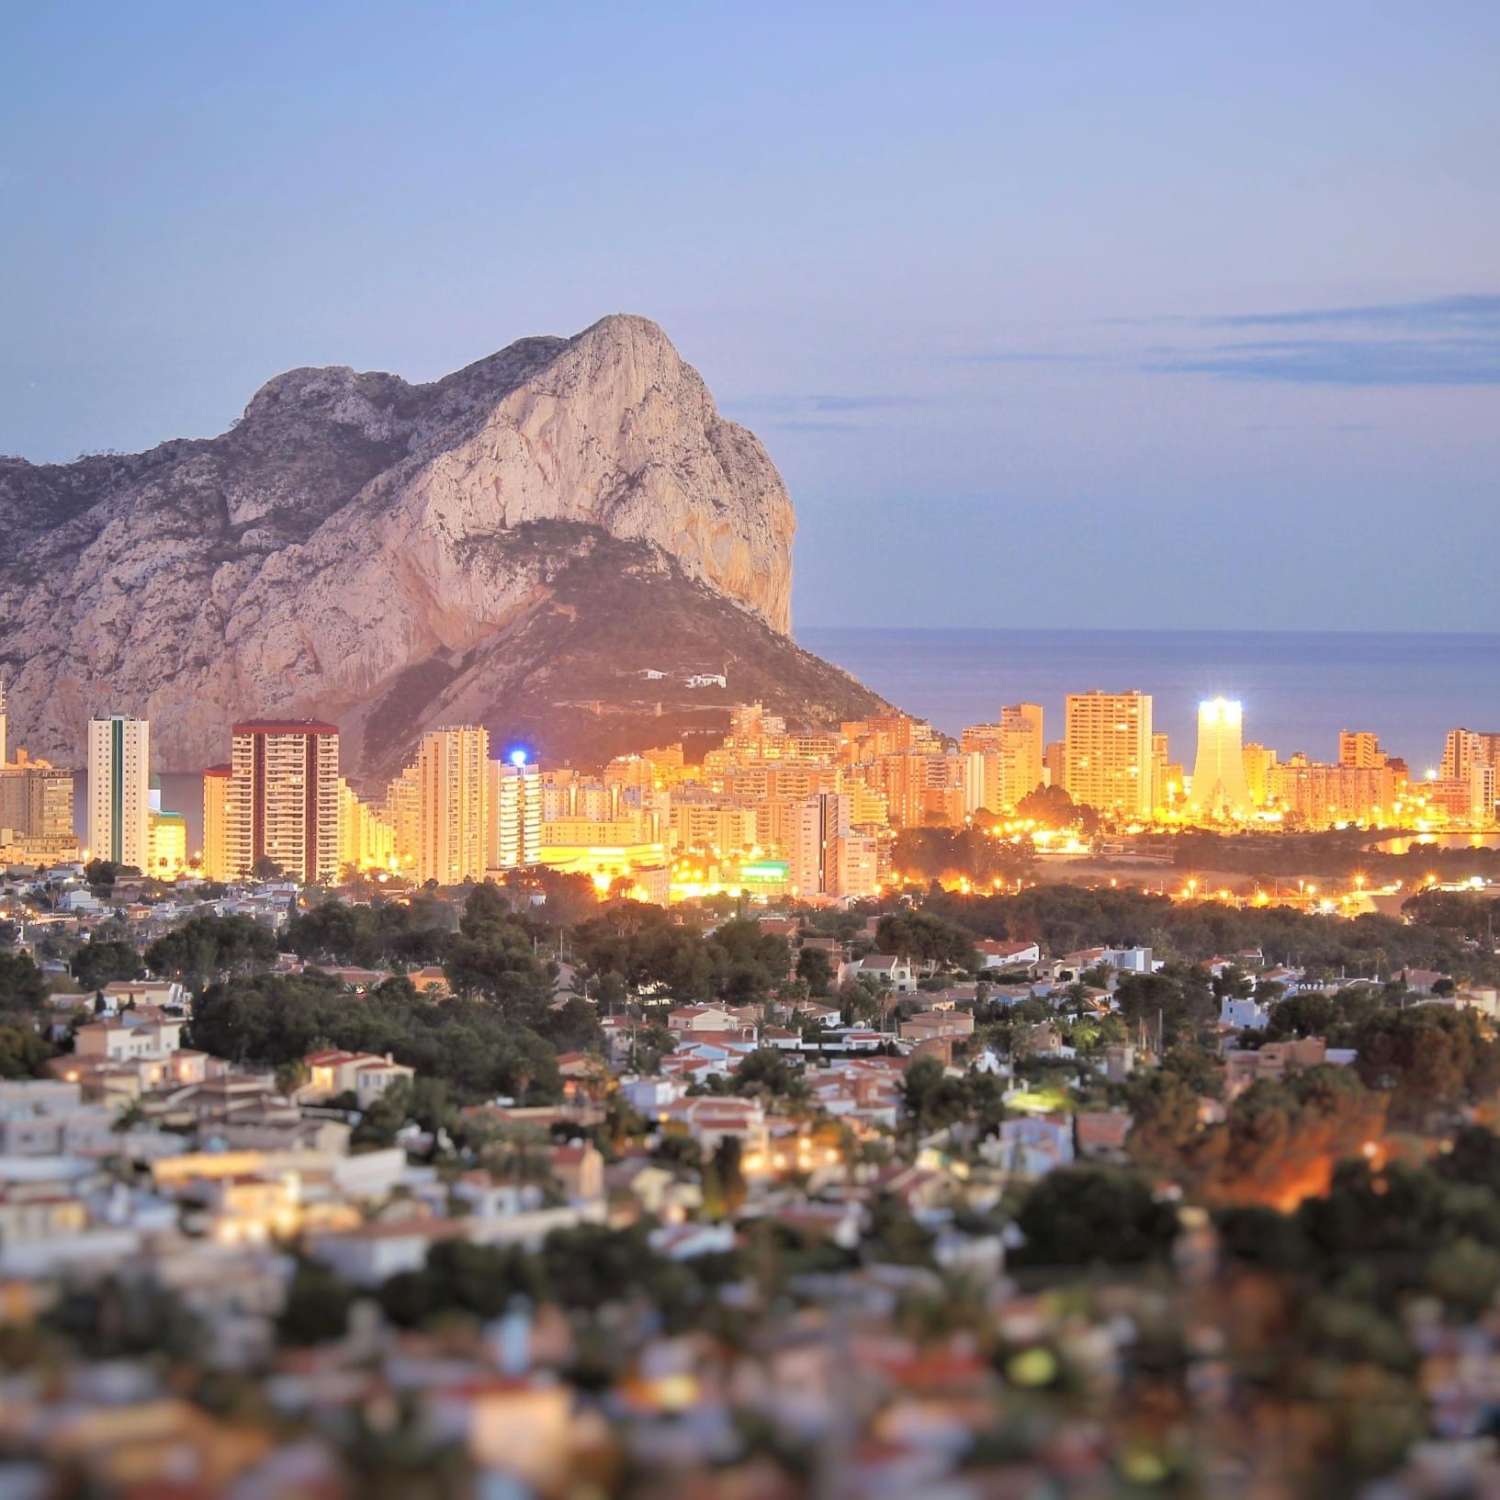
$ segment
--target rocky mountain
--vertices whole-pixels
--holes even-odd
[[[524,739],[550,760],[583,763],[723,725],[727,703],[758,698],[800,723],[819,725],[878,709],[881,701],[845,674],[795,647],[788,635],[794,511],[772,462],[753,434],[720,417],[705,385],[654,323],[612,315],[570,339],[531,337],[429,385],[342,368],[292,370],[265,384],[230,431],[212,439],[171,441],[140,455],[95,455],[64,466],[0,460],[0,670],[8,682],[14,741],[65,763],[78,761],[91,712],[129,712],[150,717],[158,766],[182,771],[225,758],[229,723],[246,716],[315,714],[341,724],[345,766],[363,781],[392,774],[426,726],[482,721],[502,740]],[[690,677],[722,673],[729,687],[687,685]]]

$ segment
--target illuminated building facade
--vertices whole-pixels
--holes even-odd
[[[185,870],[188,860],[186,819],[181,813],[154,809],[149,813],[149,837],[148,874],[161,879],[174,879]]]
[[[1249,742],[1244,745],[1242,755],[1247,793],[1251,806],[1257,808],[1265,807],[1272,796],[1270,781],[1272,769],[1278,764],[1278,756],[1275,750],[1256,742]]]
[[[1362,769],[1380,769],[1386,764],[1386,757],[1380,746],[1378,737],[1374,732],[1342,730],[1339,736],[1338,764],[1344,767]]]
[[[1441,779],[1451,781],[1467,781],[1472,767],[1476,764],[1487,765],[1500,765],[1500,732],[1483,732],[1457,728],[1447,734],[1441,768]]]
[[[848,798],[837,794],[821,794],[809,798],[799,805],[790,855],[790,879],[797,894],[805,899],[839,895],[838,842],[850,834],[850,804]]]
[[[91,718],[88,730],[88,846],[94,857],[146,871],[150,864],[149,729],[148,721],[121,715]]]
[[[232,877],[250,875],[260,860],[269,860],[287,876],[298,881],[335,883],[339,875],[339,740],[336,726],[318,720],[244,720],[232,727],[231,775],[227,801],[228,863]]]
[[[202,785],[203,805],[203,840],[201,872],[205,879],[224,882],[230,878],[228,801],[232,768],[228,763],[205,768]]]
[[[1192,814],[1201,818],[1232,819],[1245,817],[1251,805],[1245,774],[1242,737],[1242,705],[1238,702],[1220,697],[1199,703],[1197,751],[1188,806]]]
[[[340,813],[340,864],[343,869],[352,868],[359,871],[396,869],[398,865],[396,854],[394,826],[374,809],[362,801],[342,777],[339,781]]]
[[[423,734],[416,761],[419,815],[418,842],[415,852],[415,872],[418,882],[435,881],[442,887],[482,879],[488,864],[488,834],[490,815],[489,733],[481,727],[466,725],[439,728]]]
[[[490,853],[491,867],[504,870],[528,866],[541,862],[542,779],[539,767],[528,759],[526,750],[514,749],[503,762],[491,762],[492,843]]]
[[[1000,714],[1001,790],[1002,806],[1010,809],[1042,783],[1045,766],[1044,720],[1042,707],[1036,704],[1023,703],[1001,707]]]
[[[1097,691],[1068,695],[1066,700],[1065,745],[1065,787],[1074,802],[1127,817],[1149,819],[1153,810],[1152,739],[1152,698],[1137,691],[1115,694]]]
[[[1306,756],[1299,753],[1269,769],[1268,781],[1272,802],[1288,822],[1306,829],[1324,829],[1342,823],[1378,823],[1392,819],[1400,791],[1397,776],[1389,766],[1374,768],[1350,767],[1311,762]]]

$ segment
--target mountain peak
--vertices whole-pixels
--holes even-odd
[[[610,659],[655,654],[683,662],[710,635],[713,658],[755,661],[754,690],[773,699],[789,618],[793,508],[771,460],[753,435],[720,417],[705,384],[653,320],[615,313],[570,338],[529,337],[426,385],[342,366],[291,369],[263,384],[234,428],[216,439],[166,443],[146,454],[43,469],[0,466],[0,518],[15,517],[18,543],[0,564],[0,614],[14,624],[6,643],[17,732],[39,753],[73,758],[89,714],[104,709],[149,715],[163,766],[183,769],[221,758],[227,723],[244,715],[314,712],[346,723],[353,767],[377,717],[383,758],[447,703],[434,688],[446,683],[479,718],[502,678],[572,729],[569,749],[580,754],[599,716],[567,698],[569,684],[549,675],[563,659],[601,713],[612,695]],[[862,689],[833,673],[813,717],[858,707]],[[800,653],[781,662],[800,696],[827,668]],[[669,642],[654,632],[654,596],[687,637]],[[613,592],[604,581],[627,574],[634,582]]]

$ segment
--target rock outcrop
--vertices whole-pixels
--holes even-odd
[[[161,769],[191,769],[224,756],[230,722],[249,715],[314,713],[342,724],[348,769],[367,778],[391,772],[424,726],[478,719],[503,735],[527,736],[551,757],[585,761],[703,726],[728,702],[758,697],[801,722],[824,723],[880,706],[872,694],[788,640],[793,509],[775,468],[755,436],[720,417],[702,380],[651,321],[614,315],[570,339],[528,338],[428,386],[342,368],[293,370],[266,383],[231,430],[215,439],[171,441],[141,455],[100,455],[53,467],[0,458],[0,668],[9,683],[14,740],[66,763],[78,758],[89,713],[111,711],[148,715]],[[730,689],[686,687],[687,676],[728,669]]]

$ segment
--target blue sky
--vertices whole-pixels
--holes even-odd
[[[1500,629],[1494,538],[1500,497],[1500,12],[1494,4],[904,5],[93,4],[0,7],[0,449],[41,461],[222,430],[267,376],[295,364],[340,363],[429,379],[530,332],[573,333],[609,310],[654,316],[707,378],[725,411],[758,431],[782,469],[799,510],[796,615],[804,624]]]

